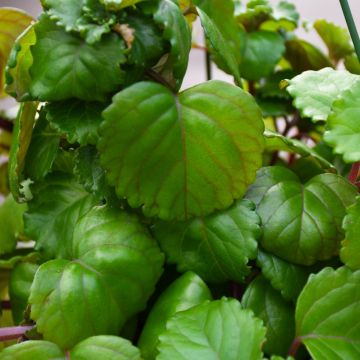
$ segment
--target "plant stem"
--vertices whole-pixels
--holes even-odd
[[[212,79],[212,75],[211,60],[210,55],[208,51],[207,50],[205,54],[206,68],[206,77],[208,81]]]
[[[295,358],[296,355],[298,350],[302,343],[300,337],[296,337],[293,341],[290,347],[288,354],[288,356],[291,356]]]
[[[17,339],[24,335],[27,331],[31,329],[34,326],[16,326],[12,327],[0,328],[0,341],[5,341]]]
[[[359,61],[360,61],[360,40],[354,20],[352,14],[350,7],[347,0],[339,0],[341,5],[344,16],[350,33],[355,50],[356,53]]]
[[[12,132],[13,128],[13,123],[7,120],[0,118],[0,129],[5,130],[9,132]]]
[[[146,75],[151,79],[163,85],[168,88],[168,89],[174,93],[176,93],[176,92],[173,86],[167,81],[159,74],[155,71],[151,69],[147,69],[146,71]]]
[[[351,183],[355,184],[357,180],[360,168],[360,162],[356,162],[352,164],[352,167],[348,177],[348,179]]]

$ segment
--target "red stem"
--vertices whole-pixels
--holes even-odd
[[[5,131],[12,132],[13,128],[13,123],[7,120],[0,118],[0,129],[7,130]]]
[[[296,355],[298,350],[302,343],[301,341],[301,337],[296,337],[293,341],[290,347],[288,354],[288,356],[291,356],[295,358]]]
[[[5,341],[17,339],[21,337],[29,330],[34,326],[16,326],[12,327],[0,328],[0,341]]]
[[[355,184],[358,177],[360,166],[360,162],[356,162],[352,164],[352,167],[350,173],[348,177],[348,179],[351,183]]]

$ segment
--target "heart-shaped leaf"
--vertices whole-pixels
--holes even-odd
[[[88,101],[101,101],[105,99],[106,95],[115,90],[123,81],[124,73],[119,67],[125,60],[124,52],[125,48],[123,41],[114,33],[105,35],[100,42],[93,45],[86,44],[84,40],[75,33],[68,33],[45,15],[42,15],[39,21],[35,26],[35,31],[37,40],[35,45],[30,48],[33,58],[33,64],[30,69],[30,74],[32,79],[30,91],[34,98],[44,101],[56,101],[68,99],[73,97]],[[101,68],[101,73],[97,70]]]
[[[330,68],[326,68],[319,71],[307,71],[299,75],[288,81],[287,91],[294,97],[293,105],[300,110],[303,116],[311,118],[314,121],[326,121],[331,111],[332,104],[343,91],[350,88],[360,77],[343,70],[334,70]]]
[[[244,308],[251,309],[257,317],[264,321],[264,325],[267,327],[266,340],[264,347],[264,352],[271,354],[286,355],[293,339],[295,335],[295,318],[294,320],[295,309],[294,305],[284,300],[280,293],[276,291],[264,277],[259,276],[247,287],[242,299],[242,305]]]
[[[223,209],[231,205],[234,199],[242,197],[249,184],[254,181],[255,172],[261,165],[261,155],[263,147],[263,123],[260,110],[251,96],[237,87],[218,81],[212,81],[194,87],[181,93],[177,98],[167,89],[159,84],[144,82],[138,83],[118,93],[113,99],[113,104],[102,113],[105,119],[100,128],[100,140],[98,146],[101,156],[102,164],[107,172],[109,182],[114,185],[119,197],[126,197],[132,207],[143,206],[144,213],[149,216],[157,216],[165,220],[185,220],[195,216],[207,215],[217,209]]]
[[[349,89],[342,92],[338,98],[332,103],[332,112],[328,118],[328,131],[325,133],[324,138],[327,143],[334,148],[334,152],[342,155],[345,162],[353,163],[360,160],[360,127],[358,119],[360,108],[360,76],[358,79]]]
[[[201,23],[204,29],[212,55],[216,63],[226,72],[233,75],[237,83],[241,84],[240,68],[242,49],[241,29],[237,24],[234,17],[234,3],[230,0],[198,0],[193,2],[197,7],[197,11],[201,20]]]
[[[345,238],[342,243],[342,247],[340,253],[340,257],[343,263],[350,268],[354,270],[360,270],[360,240],[359,236],[360,226],[360,197],[357,196],[356,203],[347,208],[347,214],[344,219],[343,224],[343,228],[345,232]]]
[[[327,260],[338,253],[343,234],[341,224],[346,212],[346,208],[354,202],[357,192],[356,188],[341,176],[333,174],[321,174],[314,177],[303,186],[298,177],[286,167],[263,167],[258,173],[257,180],[246,196],[258,204],[257,211],[262,220],[263,235],[260,241],[265,250],[290,262],[297,264],[310,265],[319,260]]]
[[[68,257],[71,252],[71,243],[74,227],[78,219],[87,212],[97,203],[97,199],[90,194],[70,175],[58,172],[54,172],[46,177],[43,181],[37,182],[31,189],[34,196],[33,200],[29,202],[29,210],[24,214],[25,229],[25,233],[30,237],[36,241],[36,249],[40,251],[45,258],[49,259],[55,257]]]
[[[70,351],[65,352],[52,342],[40,340],[32,340],[20,343],[9,347],[0,353],[0,360],[7,360],[65,360],[69,359],[78,360],[82,359],[91,360],[142,360],[139,350],[135,347],[127,340],[116,336],[102,335],[98,336],[94,336],[84,340],[78,344]]]
[[[5,95],[3,91],[4,88],[5,78],[4,70],[13,45],[16,39],[30,24],[33,18],[24,12],[18,9],[5,7],[1,7],[0,10],[0,77],[0,98]]]
[[[254,317],[252,311],[246,309],[242,309],[240,304],[237,300],[224,298],[221,300],[207,302],[176,314],[168,322],[166,326],[166,330],[160,337],[160,344],[158,348],[160,353],[156,360],[197,360],[202,359],[241,360],[262,360],[262,355],[261,348],[265,338],[266,329],[262,326],[262,321]]]
[[[254,210],[254,204],[246,200],[237,202],[230,208],[203,218],[198,218],[185,222],[160,222],[155,225],[155,236],[158,240],[163,251],[167,254],[169,263],[177,263],[178,271],[183,272],[189,270],[194,271],[206,281],[215,282],[223,282],[231,280],[237,282],[242,282],[251,269],[247,265],[249,259],[255,259],[257,252],[257,240],[261,234],[260,225],[260,219]]]
[[[52,341],[65,348],[70,348],[79,341],[89,336],[101,334],[117,334],[127,319],[143,309],[162,271],[163,256],[156,243],[149,235],[147,231],[135,216],[107,207],[103,206],[94,208],[79,220],[75,229],[71,249],[71,260],[51,260],[42,265],[36,273],[29,300],[31,307],[31,317],[37,322],[37,330],[44,335],[44,339]]]
[[[159,341],[159,336],[163,333],[166,328],[166,323],[172,316],[180,311],[183,311],[200,304],[206,300],[211,300],[212,298],[211,294],[207,286],[199,276],[192,272],[186,272],[172,283],[160,296],[148,315],[147,319],[138,342],[139,347],[143,356],[147,360],[154,360],[158,353],[157,348]]]
[[[62,134],[67,136],[67,140],[71,143],[79,142],[81,145],[92,144],[96,144],[98,137],[97,129],[102,121],[101,113],[105,107],[105,104],[98,102],[85,102],[78,100],[71,100],[66,100],[68,101],[50,103],[46,108],[47,114],[46,116],[52,127]]]
[[[312,275],[302,292],[298,300],[296,308],[296,329],[298,341],[303,342],[314,360],[343,359],[356,359],[360,357],[360,339],[359,324],[358,320],[360,316],[360,292],[358,291],[360,284],[360,271],[353,272],[345,266],[336,270],[330,268],[326,268],[316,275]]]
[[[174,78],[174,89],[179,90],[188,65],[189,55],[191,48],[191,31],[189,26],[178,5],[173,0],[160,0],[158,7],[154,15],[154,20],[160,27],[164,29],[163,34],[164,39],[170,42],[171,47],[167,64],[165,67],[166,71],[171,67]]]

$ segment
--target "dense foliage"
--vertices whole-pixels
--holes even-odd
[[[0,340],[19,340],[5,343],[0,360],[11,359],[211,360],[304,359],[325,360],[360,359],[360,203],[358,178],[360,155],[360,65],[347,30],[323,19],[307,25],[309,30],[317,32],[328,49],[328,54],[294,34],[302,23],[292,2],[281,0],[274,5],[265,0],[42,0],[43,12],[36,21],[16,9],[0,8],[0,87],[20,103],[16,119],[7,111],[0,115],[0,191],[4,199],[0,207],[0,271],[3,314],[1,318]],[[234,78],[234,84],[213,80],[180,91],[192,47]],[[206,35],[206,46],[192,43],[192,28],[198,18]]]

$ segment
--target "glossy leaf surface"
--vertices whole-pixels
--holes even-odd
[[[184,311],[212,298],[211,294],[207,286],[199,276],[192,272],[187,272],[174,281],[160,296],[148,315],[146,322],[144,326],[139,340],[138,345],[145,360],[155,359],[158,353],[157,348],[159,341],[159,336],[165,331],[167,322],[172,316],[180,311]]]
[[[354,272],[345,267],[335,270],[331,268],[326,268],[316,275],[311,276],[307,284],[301,294],[298,300],[296,310],[296,329],[299,340],[303,342],[313,358],[316,360],[341,359],[357,359],[360,355],[360,335],[358,323],[358,319],[360,315],[360,309],[359,305],[360,299],[359,289],[360,279],[360,271]]]
[[[44,335],[44,339],[52,341],[65,348],[71,347],[79,341],[93,335],[102,334],[117,334],[127,319],[144,309],[147,300],[153,291],[155,284],[162,272],[163,256],[156,243],[149,235],[147,231],[135,216],[103,206],[94,208],[79,220],[76,227],[71,245],[71,257],[72,261],[59,259],[49,261],[41,265],[35,276],[29,300],[31,307],[31,317],[36,321],[38,331]]]
[[[189,270],[194,271],[206,281],[215,282],[224,282],[230,280],[241,283],[249,272],[248,260],[256,258],[257,246],[257,240],[261,234],[260,225],[260,219],[254,210],[254,205],[246,200],[236,202],[231,208],[213,214],[204,218],[196,218],[185,223],[179,222],[168,223],[160,222],[155,225],[155,236],[158,240],[162,249],[167,254],[169,263],[176,263],[178,271],[183,272]]]
[[[165,220],[184,220],[196,216],[206,215],[217,209],[222,209],[230,206],[234,198],[240,198],[254,179],[255,171],[261,166],[262,138],[263,127],[260,110],[253,99],[239,88],[217,81],[212,81],[194,87],[181,93],[177,98],[161,85],[145,82],[137,83],[116,95],[111,106],[106,109],[103,114],[105,120],[101,126],[99,148],[102,164],[107,172],[110,184],[115,185],[118,196],[126,198],[132,207],[143,206],[144,213],[149,216],[155,215]]]
[[[242,309],[240,304],[237,300],[224,298],[221,300],[207,302],[182,312],[177,313],[167,324],[167,329],[160,337],[160,344],[158,348],[160,352],[157,360],[189,360],[208,359],[235,360],[239,359],[248,360],[258,360],[262,359],[261,346],[265,338],[265,329],[259,319],[254,318],[253,313],[249,310]]]
[[[310,265],[319,260],[327,260],[338,253],[343,234],[341,227],[342,220],[346,213],[346,207],[354,202],[357,191],[355,187],[339,175],[331,174],[321,174],[314,177],[303,186],[296,175],[286,168],[273,166],[262,168],[258,173],[257,181],[249,191],[247,197],[257,203],[257,211],[262,220],[263,235],[260,241],[265,250],[283,259],[296,264]]]
[[[255,316],[263,320],[267,330],[266,337],[266,341],[264,345],[264,352],[271,354],[286,355],[295,335],[295,309],[294,305],[284,300],[280,293],[276,291],[264,277],[259,276],[249,284],[242,298],[241,304],[245,308],[250,309],[254,312]]]

